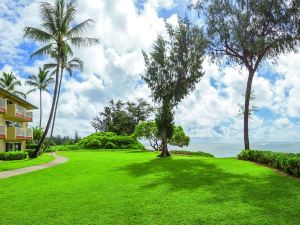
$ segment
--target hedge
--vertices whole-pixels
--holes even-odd
[[[196,152],[184,150],[170,150],[169,152],[172,154],[188,155],[193,156],[202,156],[207,157],[214,158],[214,155],[209,153],[198,151]]]
[[[0,160],[10,161],[11,160],[19,160],[26,159],[28,155],[27,152],[23,151],[10,151],[8,152],[1,152],[0,155]]]
[[[290,175],[292,175],[300,177],[300,154],[275,152],[269,151],[248,150],[244,150],[236,157],[239,159],[251,161],[261,163],[272,167],[280,170]]]

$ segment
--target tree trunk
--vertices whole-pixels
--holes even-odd
[[[170,155],[170,154],[168,150],[167,139],[167,135],[165,127],[162,134],[162,150],[160,156],[161,157],[169,157]]]
[[[57,109],[60,95],[61,85],[63,73],[63,68],[61,68],[61,74],[59,80],[58,90],[56,103],[55,104],[55,108],[53,118],[52,126],[50,134],[49,141],[51,141],[52,140],[53,132],[55,124]],[[49,147],[49,143],[48,145],[44,147],[43,152],[45,152]]]
[[[59,85],[58,89],[57,100],[55,105],[55,109],[53,119],[52,127],[50,135],[50,141],[52,137],[55,124],[57,109],[59,101],[61,87],[63,72],[63,68],[61,68],[61,74],[59,80]]]
[[[249,111],[251,94],[252,84],[253,79],[255,72],[256,71],[250,70],[249,69],[249,73],[248,77],[246,90],[245,95],[244,115],[244,140],[245,150],[250,150],[249,137]]]
[[[39,126],[41,129],[42,117],[42,92],[40,88],[40,117]]]
[[[58,44],[57,49],[57,67],[56,72],[55,85],[54,94],[53,96],[51,109],[47,124],[44,132],[32,156],[34,158],[36,158],[37,157],[40,151],[41,147],[44,142],[50,127],[52,120],[54,112],[55,104],[57,99],[58,87],[59,78],[60,64],[60,47]]]

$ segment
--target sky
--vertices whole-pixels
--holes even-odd
[[[196,12],[191,12],[186,9],[185,0],[77,0],[78,14],[75,22],[79,22],[89,18],[95,20],[95,28],[87,35],[101,39],[101,45],[85,48],[74,48],[74,56],[80,57],[84,62],[84,70],[71,77],[65,73],[54,134],[73,136],[76,130],[80,136],[85,136],[95,131],[90,122],[107,103],[110,99],[127,101],[142,97],[151,101],[151,92],[140,76],[144,71],[144,62],[141,50],[150,51],[153,43],[158,34],[165,34],[165,22],[176,25],[178,17],[187,15],[195,22],[199,22]],[[192,93],[183,100],[175,111],[175,122],[183,127],[187,134],[193,137],[230,142],[242,142],[243,136],[243,119],[239,114],[240,106],[243,102],[243,97],[248,72],[242,67],[220,67],[206,58],[203,65],[205,74]],[[266,62],[254,77],[253,88],[256,98],[253,103],[259,109],[250,121],[250,138],[254,141],[300,141],[300,53],[292,53],[284,55],[280,55],[276,62]],[[0,72],[13,72],[23,84],[19,89],[25,92],[30,89],[24,85],[27,77],[37,73],[39,67],[50,61],[47,57],[30,59],[30,55],[41,45],[23,37],[23,31],[25,26],[39,27],[41,22],[38,12],[40,0],[0,0]],[[51,105],[51,95],[43,92],[43,124],[45,125]],[[39,94],[29,94],[27,100],[38,106],[39,102]],[[33,126],[37,126],[39,119],[39,111],[35,110]]]

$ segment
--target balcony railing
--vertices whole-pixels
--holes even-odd
[[[16,104],[15,103],[16,109],[16,116],[20,117],[26,121],[32,121],[32,116],[33,116],[32,112],[27,110],[23,107]]]
[[[0,98],[0,113],[5,113],[7,109],[7,100],[2,98]]]
[[[31,129],[26,129],[26,139],[32,139],[33,137],[33,130]]]
[[[0,125],[0,139],[5,138],[7,133],[7,129],[5,125]]]

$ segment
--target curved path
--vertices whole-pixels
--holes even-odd
[[[55,153],[51,154],[56,158],[53,161],[46,163],[38,165],[21,168],[17,169],[0,172],[0,179],[8,178],[11,177],[27,173],[44,169],[58,165],[67,162],[69,159],[65,157],[58,155]]]

